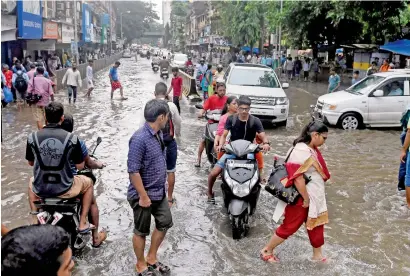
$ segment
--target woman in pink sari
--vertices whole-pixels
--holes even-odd
[[[310,241],[313,248],[313,255],[312,260],[325,262],[326,260],[322,253],[322,247],[324,243],[324,224],[328,224],[328,216],[325,193],[325,183],[330,177],[326,164],[318,148],[325,143],[328,133],[328,128],[321,122],[313,121],[304,128],[301,135],[294,142],[294,148],[288,151],[289,158],[286,164],[286,168],[288,173],[288,179],[284,179],[285,186],[288,187],[295,185],[301,196],[295,205],[286,205],[283,223],[277,228],[275,233],[269,242],[260,253],[260,258],[265,261],[273,263],[279,261],[278,257],[274,254],[274,249],[298,230],[303,223],[305,223]],[[304,175],[311,180],[306,184]]]
[[[225,129],[225,125],[228,117],[232,115],[237,113],[238,111],[237,97],[235,96],[231,96],[229,97],[228,97],[225,105],[222,111],[221,117],[219,121],[214,141],[214,146],[215,152],[217,152],[217,148],[220,142],[220,139]],[[223,152],[219,152],[218,155],[218,160],[223,154]]]

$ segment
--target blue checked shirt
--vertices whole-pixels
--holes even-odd
[[[165,187],[167,176],[166,168],[165,151],[157,137],[155,131],[150,127],[148,123],[145,123],[141,128],[134,133],[129,142],[128,164],[128,173],[139,173],[142,179],[143,185],[150,199],[154,201],[161,200],[165,197]],[[139,199],[138,193],[131,182],[130,182],[127,195],[128,199]],[[158,136],[162,142],[162,132],[160,132]]]

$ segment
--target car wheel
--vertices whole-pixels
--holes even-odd
[[[360,116],[354,113],[346,113],[348,114],[344,114],[341,119],[340,122],[341,127],[345,130],[355,130],[360,128],[361,122]]]

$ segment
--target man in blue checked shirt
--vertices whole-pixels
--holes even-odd
[[[173,226],[172,217],[165,192],[165,187],[167,179],[167,169],[165,155],[165,146],[161,129],[164,129],[168,121],[168,116],[170,112],[167,102],[163,100],[155,99],[148,102],[145,106],[144,112],[145,124],[133,134],[129,142],[128,165],[128,170],[130,181],[127,198],[133,210],[134,216],[134,228],[133,245],[137,260],[136,269],[139,276],[151,276],[155,275],[154,270],[164,273],[170,273],[170,268],[157,260],[157,251],[163,240],[168,229]],[[155,228],[151,238],[151,246],[148,254],[145,260],[144,253],[146,236],[150,235],[151,214],[155,219]]]

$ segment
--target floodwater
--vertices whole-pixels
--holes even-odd
[[[337,129],[331,129],[323,153],[332,174],[326,188],[330,222],[325,228],[325,240],[324,253],[330,259],[328,264],[318,264],[308,261],[312,251],[303,227],[276,250],[282,263],[274,265],[265,264],[258,258],[259,252],[277,226],[272,220],[275,202],[272,196],[263,190],[258,205],[249,236],[239,241],[232,241],[228,217],[223,210],[219,185],[215,184],[217,205],[207,205],[205,196],[207,176],[209,166],[206,162],[201,169],[194,168],[197,146],[205,124],[205,120],[197,120],[194,108],[185,101],[182,106],[183,124],[182,136],[179,140],[175,195],[177,201],[172,210],[174,226],[168,233],[159,253],[160,260],[172,267],[172,275],[234,275],[410,275],[410,213],[404,205],[405,197],[396,193],[400,132],[396,130],[364,130],[347,132]],[[96,88],[90,101],[81,95],[75,106],[69,106],[63,91],[58,92],[57,100],[63,101],[67,109],[75,115],[75,131],[91,147],[99,135],[104,140],[95,154],[109,165],[97,173],[99,180],[95,190],[100,211],[100,224],[109,230],[109,239],[100,249],[87,248],[77,260],[74,275],[105,276],[133,275],[136,261],[131,242],[133,223],[132,211],[126,200],[126,192],[128,184],[127,165],[128,140],[140,122],[140,112],[144,102],[153,97],[154,84],[159,81],[159,75],[152,72],[149,61],[140,58],[137,63],[133,59],[122,59],[119,73],[128,100],[110,100],[108,68],[97,74]],[[13,106],[2,110],[3,131],[1,185],[2,223],[12,228],[29,223],[29,210],[26,197],[28,180],[32,172],[25,160],[26,136],[36,128],[28,109],[20,112]],[[271,166],[274,153],[284,155],[302,128],[309,120],[309,105],[315,103],[318,96],[326,91],[324,85],[308,84],[292,82],[287,92],[291,102],[291,113],[287,128],[271,128],[266,131],[274,149],[266,157],[267,169]]]

